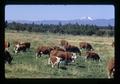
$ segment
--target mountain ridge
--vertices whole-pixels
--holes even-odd
[[[87,24],[91,25],[104,26],[108,26],[109,25],[114,26],[114,19],[113,18],[109,19],[93,19],[89,17],[87,20],[86,18],[84,19],[85,18],[81,19],[67,20],[41,20],[37,21],[25,20],[7,20],[9,24],[10,23],[14,21],[18,23],[25,23],[32,24],[34,21],[34,24],[57,24],[61,23],[62,25],[70,23],[73,24],[77,24],[75,23],[86,25]]]

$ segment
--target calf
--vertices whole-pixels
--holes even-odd
[[[113,57],[109,59],[107,63],[107,72],[108,78],[112,78],[110,77],[114,76],[115,68],[115,62]]]
[[[11,64],[11,62],[13,58],[7,49],[6,51],[5,49],[4,54],[5,55],[4,58],[5,63],[8,62],[8,64]]]
[[[86,54],[86,59],[91,59],[99,61],[100,59],[99,55],[96,53],[92,51],[87,51]]]
[[[74,53],[63,51],[52,50],[50,53],[50,58],[48,60],[48,64],[50,64],[51,62],[53,68],[55,64],[58,64],[58,68],[59,66],[60,61],[65,61],[66,65],[67,64],[70,62],[74,62],[76,58],[76,54]]]
[[[86,42],[80,42],[79,45],[80,49],[85,49],[89,51],[92,50],[94,50],[91,44]]]

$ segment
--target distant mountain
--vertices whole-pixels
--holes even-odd
[[[57,24],[61,23],[62,24],[69,24],[67,23],[75,24],[76,23],[81,24],[85,24],[83,25],[88,24],[92,25],[93,23],[93,25],[102,26],[106,26],[110,25],[114,26],[114,19],[93,19],[90,17],[82,17],[82,18],[74,20],[47,20],[39,21],[35,21],[21,20],[16,20],[15,22],[21,23],[25,23],[32,24],[34,22],[36,24],[42,24],[40,23],[45,24]],[[8,20],[8,24],[9,23],[13,22],[13,20]]]

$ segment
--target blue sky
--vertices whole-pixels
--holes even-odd
[[[94,19],[108,19],[115,18],[114,13],[115,13],[114,6],[112,5],[6,5],[5,8],[5,20],[31,20],[35,21],[42,20],[68,20],[79,19],[79,18],[88,16],[93,18]]]

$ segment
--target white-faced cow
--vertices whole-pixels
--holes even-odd
[[[74,62],[76,58],[76,54],[74,53],[64,51],[52,50],[50,53],[50,58],[48,60],[48,64],[52,64],[52,68],[53,67],[56,65],[58,65],[58,69],[59,68],[59,64],[61,61],[65,61],[66,65],[70,62]]]
[[[22,43],[16,44],[15,47],[15,53],[17,53],[21,51],[25,52],[27,50],[25,49],[30,49],[30,42],[24,42]]]

